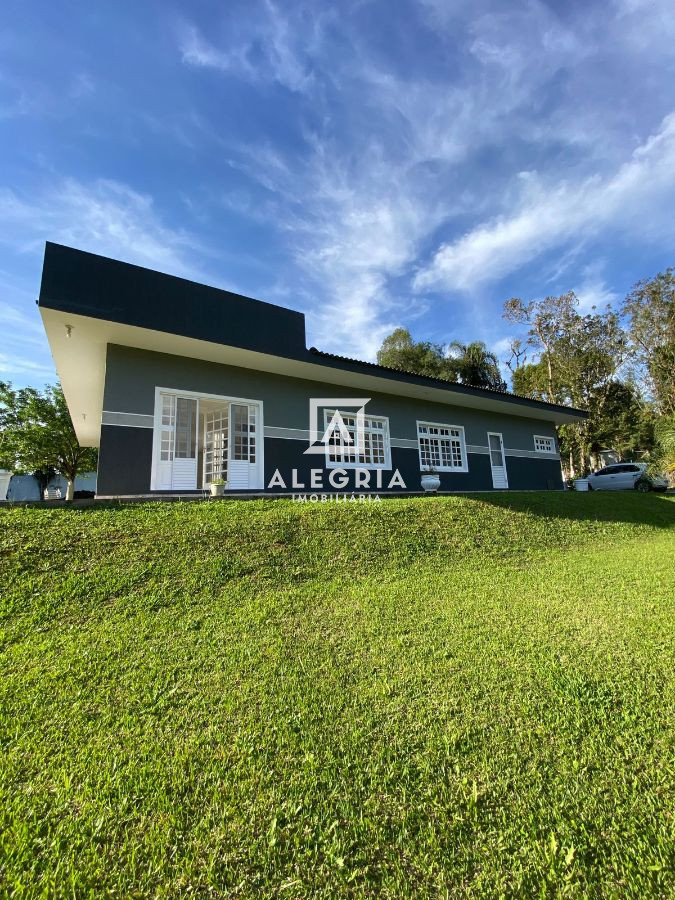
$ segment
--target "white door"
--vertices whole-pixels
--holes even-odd
[[[508,483],[504,452],[502,436],[500,433],[488,433],[488,443],[490,454],[493,487],[497,489],[504,489],[508,488]]]
[[[176,399],[175,395],[162,394],[160,398],[161,407],[159,414],[159,437],[158,441],[154,488],[158,490],[170,490],[171,486],[174,451],[175,429]]]
[[[232,403],[230,407],[230,446],[228,488],[233,489],[258,489],[262,487],[261,480],[259,473],[261,468],[258,441],[258,418],[256,406],[237,403]]]
[[[158,452],[154,490],[193,490],[197,488],[197,400],[172,394],[161,394]]]
[[[217,479],[228,481],[229,413],[229,404],[225,404],[221,409],[205,413],[204,418],[204,487],[208,486]]]

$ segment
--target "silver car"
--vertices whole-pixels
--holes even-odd
[[[665,491],[668,486],[667,480],[664,476],[648,474],[646,463],[627,462],[609,465],[595,472],[588,476],[589,488],[593,490],[631,490],[635,489],[643,492],[656,491]]]

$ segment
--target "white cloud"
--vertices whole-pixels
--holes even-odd
[[[202,37],[198,30],[193,26],[186,29],[183,34],[181,49],[183,62],[192,66],[204,68],[211,68],[223,71],[243,72],[251,77],[255,76],[255,69],[248,61],[245,47],[235,48],[228,52],[219,50]]]
[[[413,288],[470,291],[471,319],[477,337],[495,341],[493,300],[474,288],[498,279],[554,247],[565,257],[601,228],[645,234],[644,213],[664,204],[659,195],[670,182],[672,138],[669,122],[622,167],[639,135],[648,133],[625,85],[620,92],[628,112],[617,101],[617,75],[625,77],[667,64],[666,48],[648,56],[623,35],[621,22],[664,14],[597,8],[562,15],[540,0],[505,5],[483,0],[467,5],[424,0],[415,28],[429,28],[430,66],[422,54],[400,66],[395,43],[387,50],[358,19],[367,6],[357,3],[341,16],[302,2],[277,6],[264,1],[244,23],[233,20],[208,40],[192,26],[183,29],[181,48],[184,63],[243,78],[260,88],[275,81],[300,94],[288,108],[290,123],[301,126],[291,151],[285,152],[270,133],[257,144],[236,147],[231,136],[222,139],[231,163],[266,190],[262,201],[228,197],[224,203],[260,223],[262,208],[281,234],[302,277],[295,296],[305,298],[311,339],[328,349],[372,358],[384,332],[411,317],[411,300],[402,297],[422,250],[440,233],[444,239],[431,262],[418,271]],[[650,238],[659,239],[663,232],[663,216],[650,216]],[[451,297],[467,315],[466,297]],[[466,233],[457,235],[460,216]]]
[[[311,36],[301,24],[292,22],[292,9],[279,10],[271,0],[266,0],[250,19],[232,22],[224,48],[217,47],[206,39],[194,25],[183,26],[180,40],[182,59],[187,65],[218,70],[257,83],[265,81],[276,81],[292,91],[305,92],[312,87],[313,77],[303,45],[305,41],[311,42]]]
[[[619,294],[612,290],[606,283],[603,273],[605,265],[605,260],[598,260],[582,269],[582,279],[578,286],[572,288],[579,301],[579,308],[582,313],[591,313],[595,307],[598,311],[609,305],[613,307],[620,298]]]
[[[493,342],[489,349],[496,354],[500,358],[509,353],[513,338],[509,337],[503,337]]]
[[[21,384],[28,383],[34,384],[36,380],[47,382],[56,382],[57,376],[54,367],[45,362],[36,361],[34,357],[21,356],[14,352],[7,354],[0,351],[0,378],[13,382],[18,380]]]
[[[15,382],[20,385],[42,381],[55,381],[56,377],[54,368],[44,336],[44,329],[34,302],[35,298],[20,288],[13,280],[5,278],[4,273],[0,273],[0,291],[3,297],[11,298],[11,302],[4,299],[0,300],[0,379]]]
[[[0,243],[17,255],[31,254],[38,258],[43,254],[45,240],[49,240],[189,278],[204,280],[203,275],[191,262],[201,248],[188,232],[167,227],[156,212],[151,198],[117,182],[100,180],[85,184],[72,179],[58,179],[29,195],[0,187],[0,204],[3,214],[0,224]],[[0,272],[0,375],[19,384],[54,381],[56,377],[41,323],[34,304],[38,289],[39,262],[35,262],[35,278],[28,284]]]
[[[74,179],[61,179],[30,196],[19,194],[10,188],[0,188],[0,204],[4,212],[0,225],[0,242],[20,252],[41,252],[46,239],[188,277],[200,277],[190,261],[190,256],[204,248],[185,230],[167,228],[156,211],[151,198],[115,181],[101,179],[85,184]]]
[[[601,227],[614,232],[629,232],[638,240],[663,238],[672,231],[670,210],[675,193],[675,114],[665,118],[659,131],[635,150],[630,160],[609,178],[591,177],[579,183],[560,183],[549,186],[544,179],[533,176],[525,177],[520,208],[511,215],[497,217],[472,229],[455,241],[442,244],[429,264],[418,271],[413,283],[416,290],[435,289],[468,291],[478,284],[494,281],[515,271],[548,250],[563,244],[570,239],[589,238]]]

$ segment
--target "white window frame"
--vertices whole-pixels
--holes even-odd
[[[417,420],[416,424],[419,462],[421,470],[429,468],[428,464],[422,462],[422,449],[420,441],[421,437],[441,440],[447,436],[437,435],[420,435],[420,427],[427,427],[448,429],[452,429],[459,432],[460,448],[463,462],[462,466],[437,466],[433,467],[439,472],[460,473],[468,473],[468,457],[466,448],[465,431],[463,426],[445,423],[430,422],[425,420]]]
[[[392,469],[391,456],[391,447],[388,417],[366,414],[363,418],[383,422],[383,428],[381,432],[383,436],[384,451],[385,459],[384,463],[356,462],[345,462],[330,460],[331,446],[326,442],[325,449],[325,464],[327,469],[339,469],[352,470],[356,469],[371,470],[388,470]],[[337,410],[324,408],[324,433],[333,416]],[[342,416],[356,418],[357,414],[354,410],[338,410]]]
[[[257,406],[256,427],[256,455],[258,470],[258,481],[264,490],[265,485],[264,448],[264,412],[262,400],[242,398],[210,393],[186,390],[178,388],[156,386],[154,403],[152,455],[150,491],[156,490],[157,472],[157,464],[159,460],[159,449],[162,414],[162,394],[172,394],[183,397],[207,400],[225,401],[231,403]],[[197,413],[199,417],[199,406]]]
[[[534,442],[534,446],[535,452],[545,454],[552,453],[556,453],[555,438],[548,436],[538,435],[534,435],[533,438]],[[538,445],[538,441],[545,441],[550,444],[550,449],[543,449]]]

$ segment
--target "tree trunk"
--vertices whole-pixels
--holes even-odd
[[[74,479],[67,478],[66,501],[70,502],[73,500],[74,492]]]

